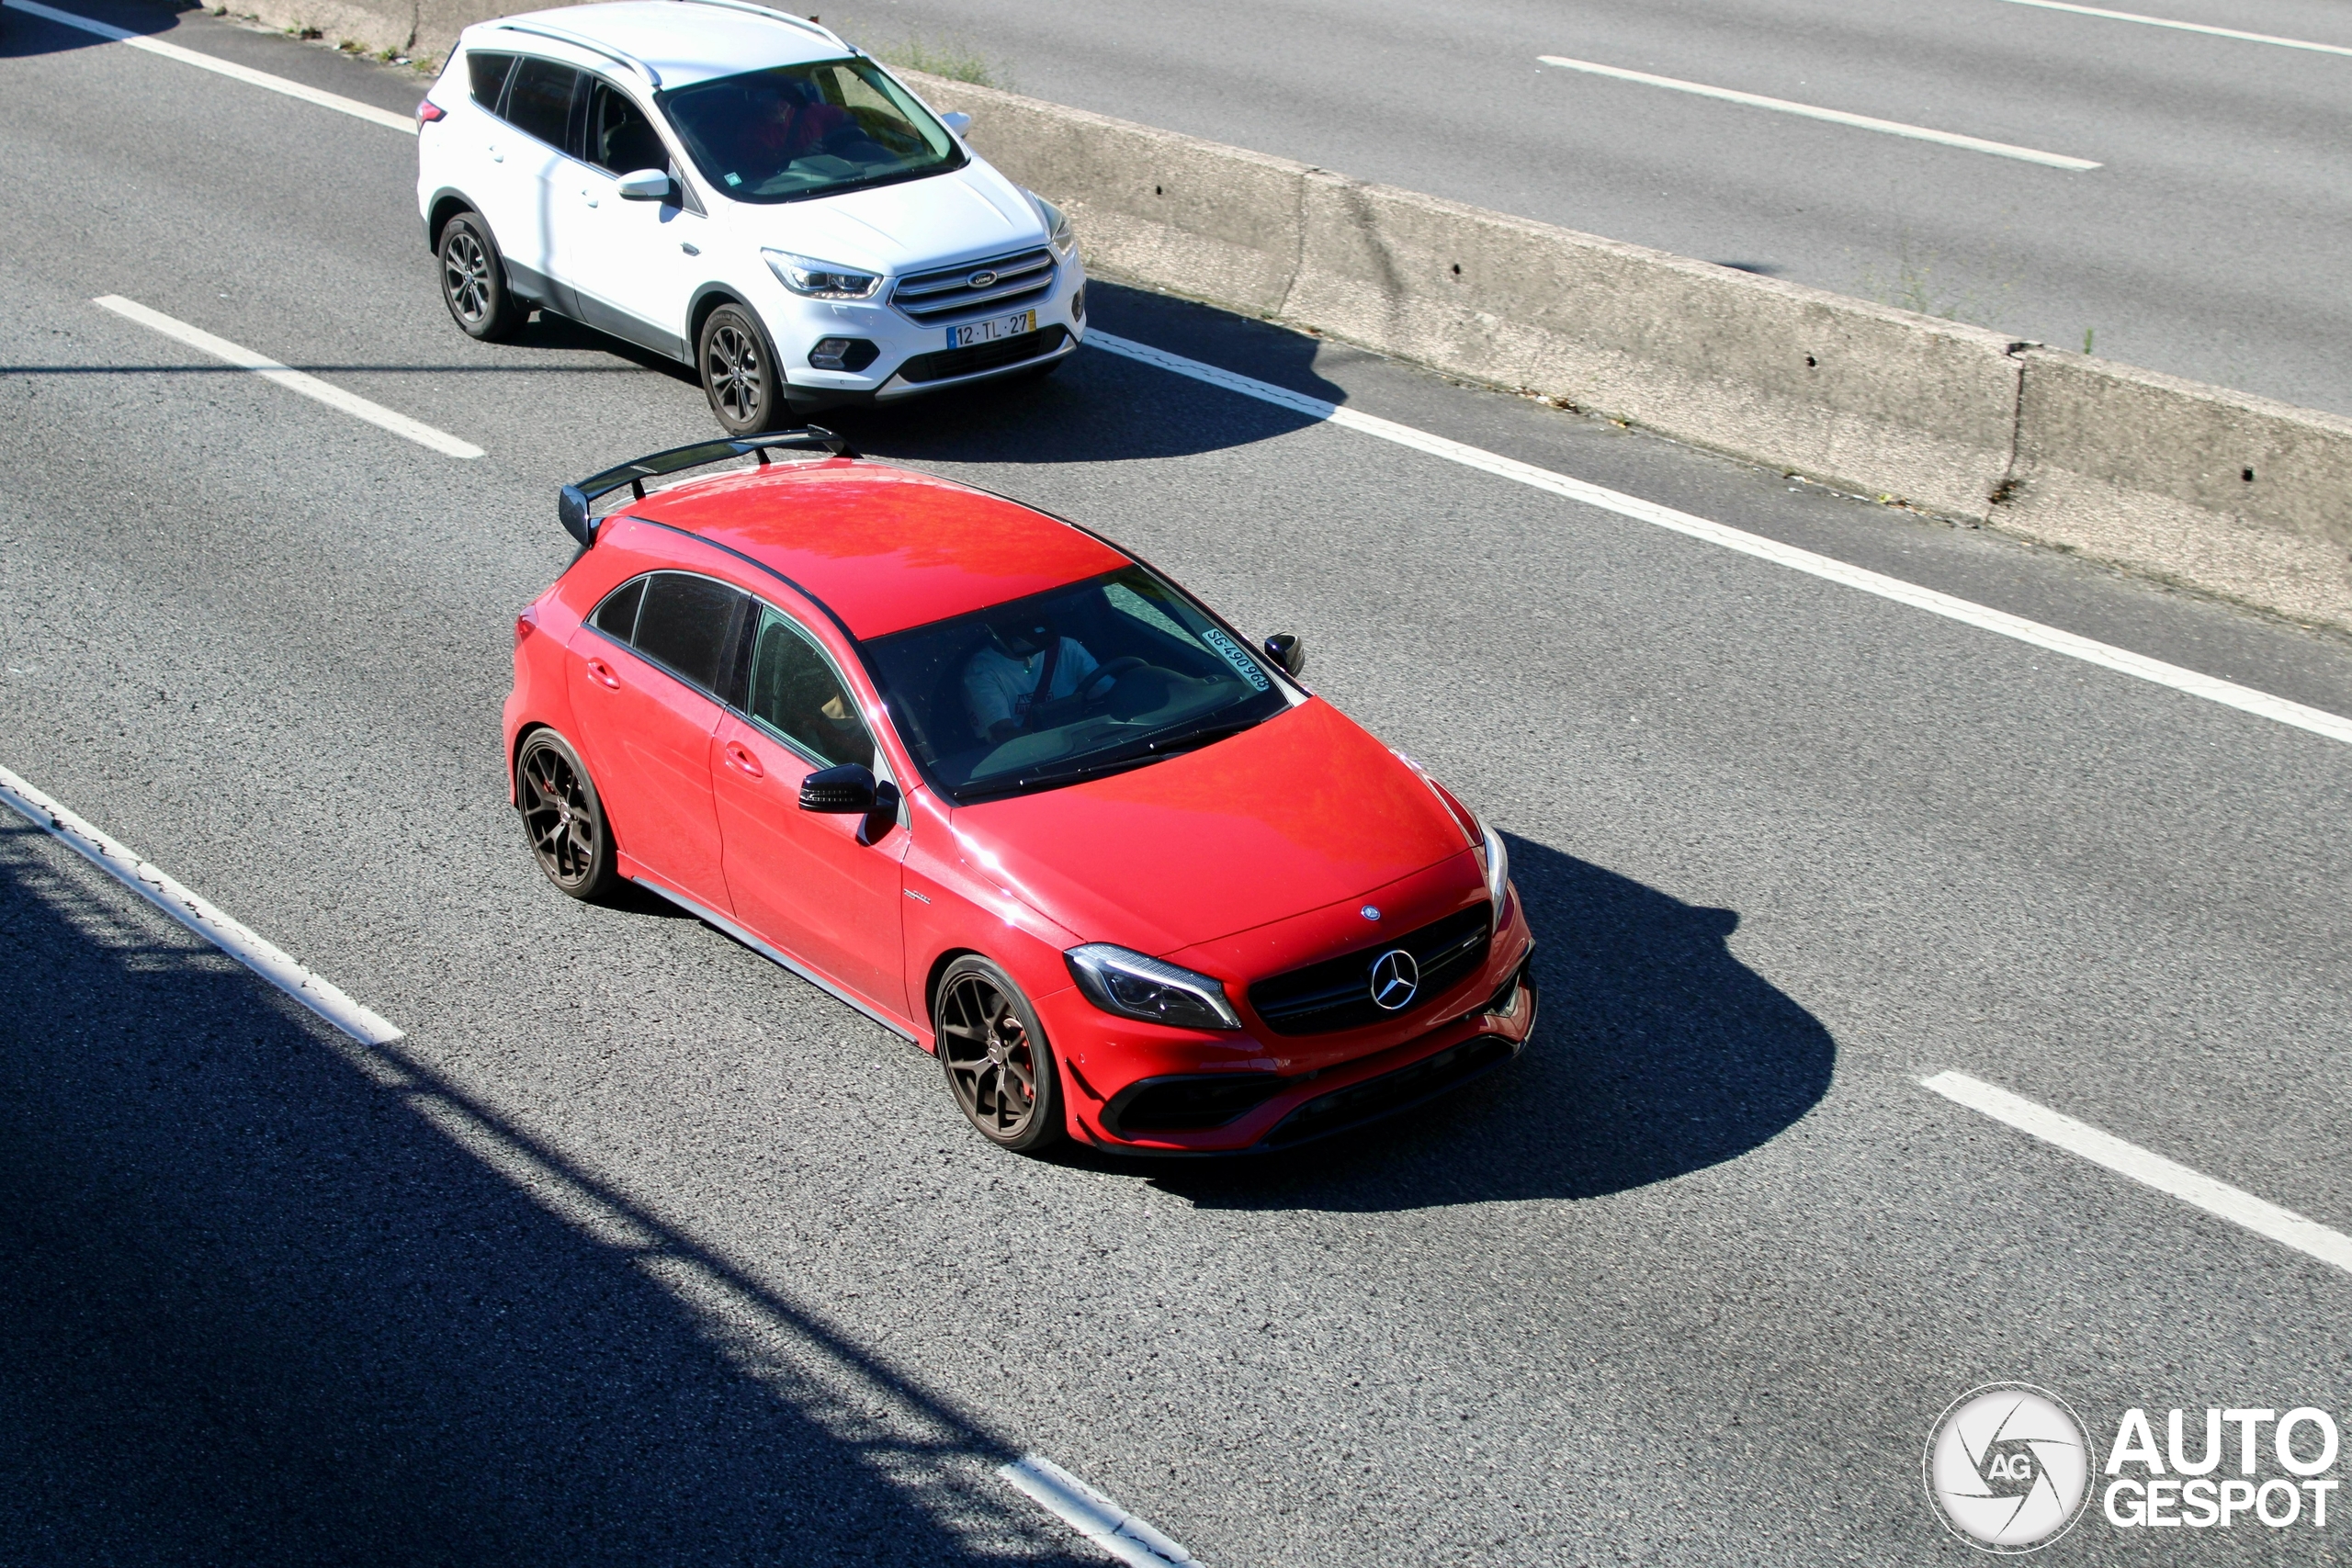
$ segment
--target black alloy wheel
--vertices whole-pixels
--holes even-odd
[[[789,409],[774,351],[759,323],[744,310],[729,303],[714,310],[703,326],[696,357],[700,377],[714,414],[730,435],[743,435],[780,427],[789,423]]]
[[[444,227],[436,248],[443,297],[454,321],[469,335],[485,342],[508,339],[522,326],[529,309],[507,289],[499,252],[481,217],[469,212],[457,215]]]
[[[534,733],[523,745],[516,762],[516,799],[534,852],[543,872],[559,889],[576,899],[592,900],[609,893],[618,881],[614,848],[594,787],[576,753],[555,731],[543,729]]]
[[[968,955],[951,964],[939,985],[933,1011],[939,1058],[958,1107],[979,1132],[998,1145],[1017,1152],[1034,1152],[1060,1139],[1064,1134],[1055,1065],[1043,1032],[1025,998],[1004,972],[985,959]]]

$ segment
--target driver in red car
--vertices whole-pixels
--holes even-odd
[[[965,705],[976,733],[992,744],[1001,744],[1033,727],[1033,711],[1038,705],[1074,695],[1099,666],[1088,649],[1072,637],[1055,636],[1050,622],[1033,615],[990,622],[988,637],[969,658],[964,674]]]

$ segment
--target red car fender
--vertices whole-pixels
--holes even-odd
[[[1061,955],[1079,940],[972,859],[954,828],[952,808],[927,787],[908,795],[911,840],[901,866],[907,992],[926,1049],[937,1050],[931,1030],[931,997],[937,976],[956,955],[974,952],[1001,965],[1042,1014],[1046,998],[1075,987]]]

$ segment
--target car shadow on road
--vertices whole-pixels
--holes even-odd
[[[1250,445],[1315,424],[1312,416],[1253,398],[1212,389],[1094,347],[1082,347],[1054,376],[995,380],[871,408],[845,406],[816,412],[809,419],[844,434],[864,455],[888,461],[1063,464],[1182,457]],[[1216,309],[1097,278],[1088,282],[1089,326],[1206,361],[1328,402],[1344,403],[1348,394],[1315,371],[1317,339]]]
[[[1073,1562],[1068,1539],[990,1473],[1012,1448],[395,1047],[367,1055],[0,811],[0,1562],[554,1563]]]
[[[1639,882],[1529,840],[1508,834],[1513,875],[1536,935],[1541,1010],[1533,1041],[1520,1059],[1427,1110],[1289,1153],[1234,1163],[1119,1166],[1204,1207],[1380,1212],[1501,1200],[1595,1198],[1673,1179],[1741,1157],[1805,1116],[1829,1089],[1836,1055],[1832,1035],[1815,1016],[1736,957],[1726,941],[1739,922],[1734,911],[1690,905]]]

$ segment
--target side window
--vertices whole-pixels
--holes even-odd
[[[750,669],[747,709],[756,721],[830,765],[855,762],[872,768],[876,750],[853,698],[821,653],[788,618],[762,606]]]
[[[618,176],[647,169],[668,170],[671,162],[669,152],[643,110],[626,93],[602,81],[594,83],[587,133],[587,161]]]
[[[498,110],[500,95],[516,56],[511,54],[470,51],[467,56],[471,97],[480,107],[494,113]]]
[[[559,149],[565,149],[573,91],[580,73],[571,65],[524,56],[515,69],[503,116],[513,126]]]
[[[675,572],[662,572],[648,578],[633,640],[635,649],[698,687],[714,693],[718,690],[721,667],[738,610],[748,602],[748,594],[708,579]]]
[[[640,576],[612,592],[594,614],[593,624],[599,629],[625,643],[633,638],[639,608],[648,579]]]

